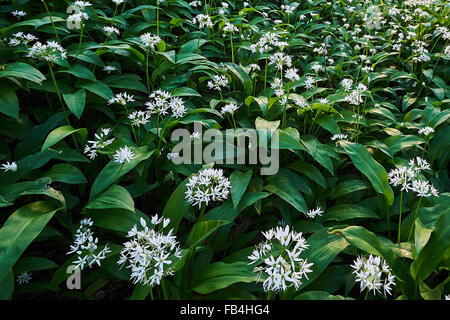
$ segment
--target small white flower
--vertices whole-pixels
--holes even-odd
[[[203,29],[205,27],[213,27],[213,24],[210,16],[205,14],[199,14],[191,21],[195,24],[197,24],[199,25],[199,29]]]
[[[103,72],[104,71],[108,72],[117,71],[117,68],[115,66],[107,65],[103,68]]]
[[[114,162],[120,164],[122,164],[126,162],[128,163],[135,157],[135,153],[127,146],[124,147],[119,149],[113,156],[115,160]]]
[[[10,171],[17,171],[17,166],[16,162],[11,162],[11,163],[7,161],[5,164],[2,164],[1,169],[5,171],[5,172]]]
[[[161,41],[161,39],[158,35],[154,35],[150,33],[146,33],[142,35],[141,34],[140,39],[141,41],[145,47],[150,48],[153,50],[154,50],[156,45]]]
[[[123,105],[123,106],[127,105],[128,102],[135,102],[134,97],[133,95],[129,95],[125,92],[121,92],[123,93],[116,94],[110,99],[108,101],[108,105],[114,104],[114,103]]]
[[[120,33],[119,29],[116,28],[112,26],[104,26],[103,29],[106,33],[110,35],[111,34],[116,33],[118,36]]]
[[[321,216],[324,211],[320,209],[322,208],[320,207],[315,208],[317,209],[312,209],[310,210],[305,213],[307,217],[311,218],[315,218],[317,215]]]
[[[434,133],[435,131],[432,127],[426,126],[424,127],[419,129],[418,132],[419,134],[423,134],[423,135],[427,136],[431,133]]]
[[[207,85],[209,89],[211,89],[221,91],[222,89],[222,87],[226,87],[227,86],[229,82],[227,77],[224,75],[214,75],[211,81],[208,81]]]
[[[227,113],[234,114],[234,112],[240,107],[238,107],[236,102],[232,101],[234,102],[231,102],[222,107],[221,112],[221,114],[225,114]]]
[[[185,197],[190,204],[194,206],[197,205],[201,207],[203,203],[207,206],[210,202],[223,201],[227,199],[229,195],[229,190],[231,186],[230,180],[226,177],[223,176],[223,169],[214,169],[204,169],[190,177],[188,183],[186,184],[187,190],[185,193]]]
[[[26,284],[27,284],[31,281],[32,277],[31,278],[31,273],[27,272],[24,272],[24,273],[17,276],[17,280],[16,280],[19,285]]]

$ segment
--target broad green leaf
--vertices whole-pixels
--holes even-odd
[[[70,164],[56,164],[49,170],[45,172],[40,176],[45,177],[50,177],[53,181],[57,181],[69,184],[83,184],[88,182],[82,172],[76,167]]]
[[[186,201],[185,196],[186,188],[186,184],[190,178],[186,178],[182,183],[177,186],[177,187],[168,199],[163,211],[163,216],[170,219],[170,224],[169,222],[168,228],[173,228],[175,234],[178,229],[180,223],[185,214],[187,213],[191,205]]]
[[[252,81],[249,76],[241,67],[236,64],[227,62],[229,63],[224,63],[225,66],[238,78],[245,90],[247,95],[251,95],[252,94],[253,86]]]
[[[24,251],[39,234],[48,222],[58,210],[50,203],[45,201],[38,201],[26,205],[14,212],[6,221],[0,231],[0,283],[5,278],[10,271],[10,269],[16,262]]]
[[[63,98],[71,112],[72,112],[79,120],[84,110],[86,102],[86,93],[84,89],[81,89],[76,92],[72,94],[63,94]]]
[[[432,233],[428,242],[419,253],[415,261],[412,263],[410,268],[411,274],[416,281],[425,280],[434,270],[439,264],[444,256],[449,254],[450,250],[450,212],[447,211],[440,216],[436,224],[436,228]]]
[[[196,279],[196,282],[193,287],[193,290],[201,294],[207,294],[227,287],[235,283],[244,282],[244,283],[257,282],[258,280],[255,274],[252,270],[252,267],[247,265],[245,262],[239,262],[229,263],[217,262],[208,266],[206,270]]]
[[[118,185],[113,185],[98,195],[85,206],[86,209],[109,209],[113,208],[120,209],[124,209],[129,211],[134,212],[134,202],[131,196],[128,191],[124,188]]]
[[[216,230],[223,225],[227,223],[226,221],[218,220],[200,220],[193,226],[187,238],[186,245],[190,247],[194,247],[207,238],[211,234]]]
[[[87,134],[87,129],[85,128],[75,129],[71,126],[66,125],[68,126],[63,126],[53,130],[50,133],[47,137],[42,146],[41,151],[41,152],[44,151],[57,143],[66,137],[74,133],[78,133],[83,141],[86,138]]]
[[[135,152],[135,156],[129,163],[125,162],[123,166],[116,163],[112,160],[106,165],[97,177],[92,186],[90,194],[90,198],[91,200],[97,195],[108,187],[116,181],[121,177],[126,174],[138,165],[142,161],[148,159],[153,153],[153,149],[151,152],[148,146],[145,146],[137,148],[132,147],[131,149]]]
[[[21,62],[15,62],[4,65],[0,72],[0,78],[7,77],[12,77],[24,79],[32,81],[36,83],[41,84],[46,78],[40,71],[33,67],[28,64]]]
[[[15,92],[14,89],[2,81],[2,83],[0,83],[0,113],[2,113],[8,116],[18,119],[19,117],[19,101]]]
[[[415,245],[415,256],[417,257],[418,255],[421,251],[428,241],[430,237],[433,230],[432,228],[427,228],[423,223],[419,216],[415,221],[414,237]]]
[[[21,274],[25,272],[28,272],[42,270],[46,270],[51,269],[58,268],[58,265],[54,262],[48,259],[42,257],[28,256],[29,257],[24,257],[19,260],[14,266],[14,273],[17,274]]]
[[[303,197],[297,189],[291,182],[287,177],[278,175],[268,177],[265,182],[264,189],[269,191],[277,195],[284,200],[290,204],[296,209],[300,212],[305,213],[307,212],[307,207],[305,201]]]
[[[289,166],[289,168],[303,174],[313,181],[319,185],[324,188],[326,188],[326,181],[322,173],[313,165],[307,162],[300,161],[296,161]]]
[[[348,246],[348,242],[343,238],[333,234],[329,234],[326,229],[322,228],[307,239],[308,246],[310,247],[301,255],[310,262],[314,263],[311,268],[312,272],[308,274],[308,279],[305,278],[300,288],[304,288],[315,280],[335,258],[338,254]]]
[[[64,73],[68,73],[72,75],[81,79],[83,79],[95,81],[96,79],[95,75],[87,68],[81,65],[76,64],[74,65],[73,65],[69,68],[61,70],[57,72]]]
[[[356,168],[368,178],[374,188],[376,192],[384,194],[388,204],[391,206],[394,200],[394,195],[393,191],[389,185],[386,171],[383,166],[374,160],[367,149],[363,145],[356,143],[343,143],[343,147],[344,151],[348,154]]]
[[[418,136],[414,135],[397,135],[388,138],[384,140],[384,142],[388,147],[391,152],[392,156],[399,152],[407,148],[418,146],[426,142],[423,139]]]
[[[231,187],[230,191],[234,207],[235,208],[237,207],[251,179],[252,175],[252,170],[249,170],[244,172],[237,170],[235,170],[231,175],[230,177]]]
[[[351,219],[362,218],[366,218],[379,219],[378,215],[372,211],[366,208],[357,205],[349,204],[340,204],[332,207],[326,210],[324,214],[324,221],[328,221],[332,220],[339,221],[343,221]]]

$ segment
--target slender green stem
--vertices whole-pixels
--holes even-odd
[[[421,202],[423,197],[420,197],[416,210],[411,226],[410,233],[409,231],[408,239],[407,241],[409,242],[411,238],[413,229],[414,229],[415,221],[417,217],[418,211],[420,207]]]
[[[56,38],[59,44],[60,42],[60,41],[55,25],[49,10],[48,8],[45,0],[42,1],[47,12],[51,22],[53,28],[55,33]]]
[[[150,45],[148,49],[147,48],[146,59],[146,74],[147,86],[148,92],[150,95],[150,85],[149,68],[149,57]]]
[[[161,280],[161,287],[163,292],[164,300],[169,300],[169,297],[165,282],[165,280],[163,277]]]
[[[403,191],[401,191],[400,200],[399,218],[398,227],[398,243],[400,243],[401,235],[401,230],[402,214],[402,205],[403,195]]]
[[[83,36],[84,24],[82,20],[81,23],[81,29],[80,34],[79,45],[79,49],[80,51],[82,44],[82,40]]]
[[[267,295],[266,301],[267,299],[268,301],[271,300],[272,292],[273,291],[269,291]]]
[[[113,182],[114,184],[119,175],[125,163],[122,163],[118,171],[114,177]]]
[[[157,18],[157,34],[159,37],[160,32],[159,31],[159,0],[156,0],[157,4],[156,16]]]
[[[111,21],[111,26],[113,26],[115,21],[116,14],[117,12],[118,6],[116,3],[115,10],[113,16],[112,23]]]
[[[201,34],[201,30],[199,29],[198,39],[197,40],[197,44],[196,53],[200,52],[199,51],[199,45]]]
[[[232,34],[230,34],[231,51],[232,59],[232,63],[235,63],[234,53],[233,38]]]
[[[154,297],[152,288],[151,286],[149,290],[150,294],[151,300],[154,300]]]
[[[364,300],[368,300],[369,292],[369,290],[366,290],[366,294],[365,295]]]
[[[203,218],[206,208],[205,204],[202,204],[201,211],[200,210],[199,220],[201,220]]]
[[[127,0],[125,0],[124,4],[121,11],[121,15],[122,15],[126,6],[127,2]]]
[[[265,67],[264,85],[264,94],[266,94],[267,84],[267,79],[268,63],[268,52],[266,52]]]

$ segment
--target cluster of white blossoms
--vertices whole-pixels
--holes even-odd
[[[96,140],[88,140],[86,145],[85,146],[84,153],[88,155],[88,157],[92,160],[96,158],[97,157],[97,153],[98,151],[103,149],[107,146],[111,144],[115,139],[116,138],[112,138],[108,139],[109,133],[110,135],[111,129],[109,128],[102,128],[99,133],[94,135],[95,139]]]
[[[135,111],[131,113],[130,113],[128,117],[130,119],[133,126],[137,126],[144,125],[150,121],[151,115],[149,112],[145,111]]]
[[[223,28],[222,29],[223,32],[225,33],[229,33],[233,34],[234,32],[238,32],[239,30],[238,28],[231,23],[230,22],[226,22]],[[225,37],[225,34],[224,35]]]
[[[300,77],[298,73],[298,69],[296,68],[290,68],[288,69],[287,69],[285,74],[285,78],[291,81],[296,81],[300,80]]]
[[[229,82],[228,78],[224,75],[214,75],[212,79],[213,80],[208,81],[207,85],[209,89],[214,90],[221,91],[222,89],[223,88],[227,86]]]
[[[282,52],[277,52],[269,57],[270,64],[275,64],[278,70],[282,70],[283,68],[283,66],[290,67],[292,66],[292,57]]]
[[[205,27],[213,27],[213,24],[210,16],[205,14],[199,14],[195,16],[192,21],[194,24],[198,24],[199,28],[199,29],[203,29]]]
[[[31,278],[31,273],[27,272],[24,272],[24,273],[17,276],[17,280],[16,280],[19,285],[27,284],[31,281],[32,277]]]
[[[222,107],[220,112],[222,113],[220,114],[225,114],[227,113],[234,114],[234,112],[240,107],[238,107],[236,102],[232,101],[234,102],[231,102]]]
[[[172,116],[176,118],[181,118],[186,114],[187,110],[182,99],[178,97],[173,97],[171,93],[163,90],[158,89],[149,95],[150,101],[146,102],[147,110],[151,115],[156,114],[162,116],[166,116],[169,112],[168,110],[172,111]]]
[[[69,15],[67,19],[67,22],[73,23],[85,21],[89,19],[89,17],[85,12],[81,11],[80,12]]]
[[[281,7],[282,11],[286,13],[287,14],[292,14],[297,7],[298,7],[299,3],[290,3],[292,4],[281,5]]]
[[[80,226],[76,231],[74,243],[70,247],[70,251],[66,253],[69,254],[76,253],[78,259],[73,262],[78,269],[83,270],[86,265],[90,267],[96,263],[100,266],[102,260],[106,258],[106,254],[112,252],[106,244],[103,249],[99,250],[98,245],[98,238],[93,236],[95,235],[90,228],[93,224],[93,221],[89,218],[87,218],[80,221]]]
[[[24,11],[19,10],[15,10],[11,12],[12,15],[19,18],[26,16],[28,14]]]
[[[410,160],[408,166],[400,166],[391,170],[388,174],[389,183],[395,187],[400,186],[402,191],[408,192],[411,190],[416,193],[421,197],[428,197],[432,196],[439,197],[439,193],[437,189],[431,184],[427,180],[421,179],[419,177],[420,172],[424,170],[432,170],[429,164],[426,160],[419,157],[417,157]]]
[[[158,35],[154,35],[150,33],[146,33],[140,36],[140,40],[144,46],[150,49],[154,50],[156,45],[161,41],[161,39]]]
[[[210,202],[223,201],[227,199],[230,193],[231,184],[229,179],[223,175],[223,170],[210,168],[202,170],[190,177],[188,183],[186,184],[187,190],[185,193],[185,197],[192,206],[198,205],[200,209],[203,203],[206,207]]]
[[[314,78],[310,76],[307,76],[305,80],[305,87],[307,90],[311,90],[315,85],[316,82]]]
[[[308,273],[312,272],[311,267],[314,263],[308,263],[307,259],[300,258],[300,254],[309,247],[301,233],[296,232],[288,226],[278,226],[266,232],[262,232],[266,240],[256,245],[251,255],[247,258],[251,260],[250,264],[258,264],[254,269],[260,279],[263,273],[267,276],[263,283],[263,287],[266,292],[271,291],[275,292],[282,291],[286,291],[289,287],[294,286],[297,290],[302,283],[302,278],[307,276]]]
[[[349,91],[352,90],[353,84],[353,80],[346,78],[341,81],[341,85],[343,86],[345,91]]]
[[[116,27],[110,26],[104,26],[103,28],[103,32],[104,31],[109,35],[113,34],[114,33],[118,35],[120,35],[120,31]]]
[[[10,163],[8,160],[6,163],[2,164],[1,169],[5,171],[5,172],[10,171],[17,171],[17,165],[15,161],[14,163],[14,161]]]
[[[370,255],[368,258],[359,256],[357,258],[351,266],[354,270],[353,272],[356,278],[356,282],[360,282],[360,290],[361,292],[367,288],[370,292],[371,289],[375,295],[376,292],[380,293],[380,289],[383,289],[384,295],[391,294],[391,286],[395,286],[395,277],[392,273],[387,263],[378,256],[374,256]]]
[[[117,71],[117,67],[109,65],[106,65],[103,69],[103,71],[108,72]]]
[[[89,2],[85,1],[76,1],[75,0],[74,5],[78,6],[81,10],[83,10],[87,7],[91,6],[93,5]]]
[[[10,37],[9,44],[11,46],[17,46],[21,44],[28,45],[30,42],[38,40],[39,39],[35,36],[31,34],[27,34],[22,32],[18,32],[14,34],[13,35],[11,39]]]
[[[66,50],[55,41],[47,41],[45,45],[40,42],[36,42],[29,50],[27,56],[30,57],[40,59],[47,61],[53,62],[59,59],[65,59],[67,54]]]
[[[115,94],[112,98],[108,100],[108,105],[115,104],[113,103],[119,104],[125,106],[130,102],[134,102],[134,96],[129,94],[125,92],[120,92],[122,93]]]
[[[422,128],[420,128],[418,129],[418,133],[427,136],[430,134],[435,132],[435,131],[432,127],[426,126]]]
[[[124,164],[125,162],[129,163],[135,156],[135,153],[127,146],[125,146],[116,151],[117,152],[113,155],[114,161],[114,162],[120,164]]]
[[[197,0],[196,0],[189,2],[189,5],[192,7],[199,7],[203,5],[201,1]]]
[[[347,102],[352,105],[358,105],[363,102],[362,95],[362,93],[366,91],[368,87],[363,84],[361,82],[354,91],[353,89],[349,94],[346,95],[345,100]]]
[[[280,37],[280,35],[272,32],[268,32],[264,34],[263,34],[258,41],[250,46],[251,52],[254,53],[258,52],[261,53],[268,52],[274,48],[272,47],[284,47],[284,43],[279,41]]]
[[[322,210],[320,206],[314,209],[309,210],[304,214],[309,218],[314,218],[318,215],[321,216],[324,211]]]
[[[182,258],[182,251],[171,228],[166,234],[162,231],[170,224],[170,219],[161,217],[154,215],[151,220],[150,228],[142,217],[140,220],[140,225],[139,230],[136,224],[129,232],[127,236],[131,239],[124,243],[124,247],[121,252],[118,264],[122,265],[128,262],[128,267],[131,271],[130,279],[135,284],[139,283],[150,286],[159,285],[162,278],[173,274],[173,270],[172,266],[175,261]]]
[[[336,141],[336,146],[339,147],[342,141],[343,142],[348,142],[348,135],[346,134],[334,134],[331,138],[332,141]]]

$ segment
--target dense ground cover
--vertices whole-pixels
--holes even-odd
[[[448,269],[450,261],[450,202],[448,168],[450,141],[449,117],[450,4],[445,0],[371,1],[251,1],[107,0],[87,2],[10,0],[0,2],[0,299],[442,299],[450,293]],[[203,131],[213,128],[231,133],[237,140],[230,152],[222,154],[217,148],[211,160],[190,161],[211,147],[212,138],[203,137]],[[270,153],[251,162],[251,156],[268,140]],[[177,132],[188,136],[182,149],[171,136]],[[245,163],[236,161],[241,153],[247,155]],[[271,164],[278,170],[263,173]]]

